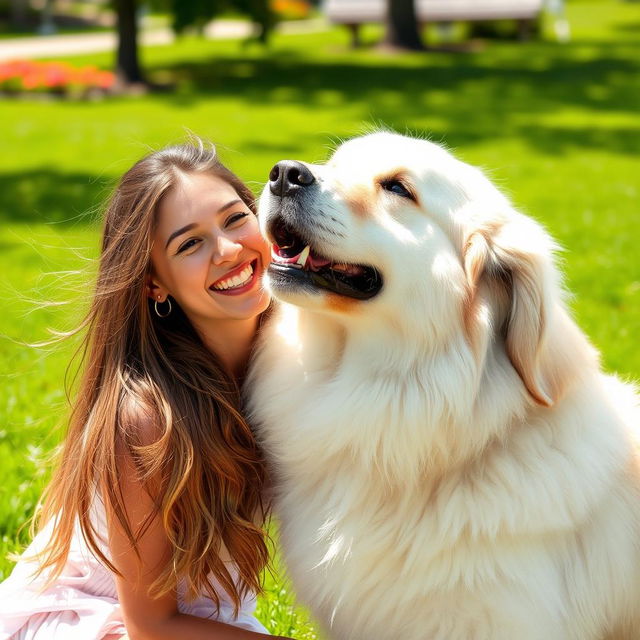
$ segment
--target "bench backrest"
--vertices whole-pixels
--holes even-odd
[[[417,17],[419,21],[423,22],[512,19],[532,19],[538,16],[542,10],[545,0],[415,0]],[[385,18],[386,0],[326,0],[324,4],[325,15],[333,22],[343,24],[358,24],[366,22],[383,22]]]

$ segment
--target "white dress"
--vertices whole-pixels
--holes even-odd
[[[43,578],[33,580],[34,564],[25,560],[20,560],[7,580],[0,584],[0,640],[115,640],[126,633],[112,573],[93,556],[83,538],[77,525],[62,575],[49,587],[42,591]],[[179,585],[178,605],[180,612],[200,617],[213,619],[256,632],[269,633],[254,616],[256,602],[254,597],[243,600],[238,616],[234,617],[233,606],[223,589],[217,590],[220,597],[220,608],[217,612],[214,603],[204,595],[194,600],[186,601],[183,590]],[[50,534],[51,527],[44,527],[23,555],[30,556],[43,547]],[[106,522],[103,508],[94,508],[93,516],[97,532],[106,532]]]

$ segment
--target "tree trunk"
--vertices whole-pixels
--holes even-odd
[[[28,8],[28,4],[27,0],[11,0],[10,5],[10,22],[12,27],[19,30],[25,30],[29,27],[27,18]]]
[[[117,35],[118,39],[116,61],[116,73],[120,82],[124,85],[144,82],[144,78],[140,67],[138,55],[138,47],[137,1],[133,0],[115,0],[114,4],[117,17]]]
[[[422,50],[424,47],[419,34],[414,0],[386,0],[387,5],[386,18],[386,26],[385,45],[393,47],[414,50]]]
[[[248,8],[251,19],[259,26],[260,30],[257,36],[258,41],[264,45],[267,44],[275,22],[275,17],[271,8],[268,0],[251,0],[248,5]]]

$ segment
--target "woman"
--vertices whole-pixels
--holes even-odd
[[[0,586],[0,639],[88,640],[92,638],[171,639],[256,639],[269,635],[252,614],[268,552],[263,528],[265,469],[252,433],[239,411],[239,389],[259,323],[270,302],[259,281],[269,261],[269,251],[259,232],[252,195],[248,188],[219,162],[214,151],[199,142],[170,147],[142,159],[124,175],[111,200],[106,213],[96,290],[85,322],[84,369],[58,467],[45,494],[40,520],[42,529],[7,581]]]

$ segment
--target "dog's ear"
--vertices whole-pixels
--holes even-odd
[[[536,223],[518,213],[473,231],[467,240],[464,253],[464,265],[469,287],[469,304],[471,309],[475,305],[481,288],[495,304],[499,299],[505,309],[500,319],[506,352],[511,362],[532,398],[542,406],[552,406],[556,399],[558,372],[550,366],[552,359],[548,355],[547,333],[551,309],[559,295],[552,255],[552,244],[549,237]]]

